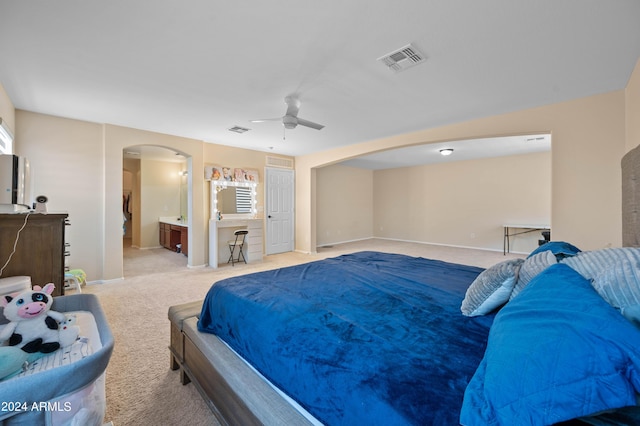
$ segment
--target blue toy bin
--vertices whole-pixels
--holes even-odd
[[[60,426],[74,424],[103,424],[106,404],[104,386],[104,375],[114,347],[114,340],[104,313],[96,296],[92,294],[77,294],[66,296],[55,297],[51,309],[60,312],[87,312],[93,315],[99,336],[101,347],[79,360],[29,375],[11,378],[0,382],[0,426],[24,425],[49,425]],[[0,306],[0,324],[7,323]]]

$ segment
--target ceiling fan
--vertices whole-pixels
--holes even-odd
[[[299,125],[319,130],[320,130],[325,126],[298,117],[299,108],[301,104],[299,99],[293,96],[287,96],[284,100],[287,106],[287,109],[285,115],[281,117],[275,118],[252,120],[250,121],[255,123],[269,121],[282,121],[283,125],[285,129],[293,129]]]

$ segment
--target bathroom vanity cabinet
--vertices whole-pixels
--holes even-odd
[[[161,246],[173,251],[177,251],[177,246],[181,245],[181,251],[185,256],[188,255],[188,225],[176,219],[164,218],[160,218],[159,225],[159,241]]]

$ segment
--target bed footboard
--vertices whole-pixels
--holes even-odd
[[[193,383],[213,413],[223,425],[250,425],[283,424],[309,425],[313,423],[308,419],[283,396],[274,389],[215,335],[198,332],[197,327],[197,317],[200,313],[202,301],[171,307],[169,311],[171,342],[169,347],[171,355],[170,366],[171,370],[180,370],[180,380],[182,384]]]
[[[169,308],[168,316],[170,321],[170,366],[171,370],[180,370],[180,380],[183,385],[189,384],[190,380],[183,367],[184,363],[184,336],[182,332],[183,326],[185,319],[198,316],[202,308],[203,301],[197,301],[180,305],[176,305]]]
[[[182,383],[186,384],[182,377],[187,377],[186,383],[190,382],[189,378],[193,376],[193,383],[201,394],[212,411],[222,423],[232,425],[262,425],[242,400],[233,390],[212,362],[196,345],[189,337],[183,334],[185,360],[181,367],[184,373],[181,377]]]

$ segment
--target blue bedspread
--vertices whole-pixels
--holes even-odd
[[[457,425],[465,388],[482,358],[493,316],[469,318],[461,314],[460,305],[467,287],[483,269],[479,268],[395,254],[362,252],[325,260],[223,280],[212,286],[206,298],[198,325],[200,331],[215,333],[272,382],[327,425],[403,425]]]

